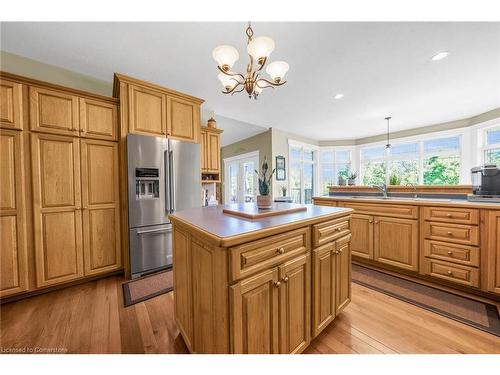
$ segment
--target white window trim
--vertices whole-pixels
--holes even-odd
[[[319,167],[318,158],[320,147],[316,145],[306,143],[298,141],[292,139],[288,139],[288,152],[289,168],[288,166],[289,176],[291,175],[291,168],[292,160],[299,161],[301,166],[300,171],[300,179],[301,183],[300,190],[300,201],[302,204],[305,200],[304,171],[303,163],[312,164],[313,166],[313,187],[312,196],[316,196],[318,191],[319,177]],[[291,153],[291,148],[301,148],[301,159],[292,158]],[[303,149],[310,150],[313,152],[313,161],[303,159]],[[291,192],[290,181],[290,177],[287,180],[287,188],[289,192]]]
[[[259,151],[254,151],[242,154],[241,154],[223,159],[224,167],[224,203],[229,205],[230,201],[228,194],[229,194],[230,187],[229,164],[241,160],[245,160],[254,159],[257,164],[257,170],[261,169],[259,165],[260,160],[259,158],[260,156]],[[255,196],[258,192],[258,185],[257,176],[254,174]],[[239,168],[238,173],[238,180],[242,172],[241,168]]]
[[[327,146],[319,148],[318,157],[318,167],[317,171],[318,177],[317,191],[316,194],[323,194],[322,188],[323,184],[322,167],[324,165],[329,165],[334,167],[339,164],[348,164],[350,171],[356,171],[358,175],[358,181],[360,177],[360,172],[358,168],[352,168],[357,165],[355,158],[356,152],[356,146]],[[338,151],[349,151],[349,159],[347,163],[337,162],[335,154]],[[334,158],[333,162],[325,162],[321,160],[321,153],[326,151],[332,151],[334,154]],[[337,185],[338,179],[338,176],[334,176],[334,178],[337,178],[334,182],[334,185]]]

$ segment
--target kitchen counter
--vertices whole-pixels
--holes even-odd
[[[393,196],[388,198],[384,198],[381,196],[373,196],[355,195],[351,196],[345,195],[327,195],[323,196],[313,197],[313,201],[348,201],[364,203],[375,203],[373,202],[388,204],[402,204],[413,205],[430,206],[428,205],[437,206],[462,207],[473,208],[496,209],[500,210],[500,203],[480,202],[474,202],[463,199],[431,198],[421,197],[423,198],[399,197]]]
[[[254,239],[299,226],[314,224],[318,222],[346,215],[353,211],[352,209],[311,205],[305,205],[308,210],[299,212],[268,217],[257,219],[246,219],[221,212],[224,207],[236,208],[239,205],[219,205],[201,208],[193,208],[177,212],[169,216],[172,222],[189,226],[199,234],[208,239],[213,244],[219,246],[231,246],[243,242],[250,237]],[[295,206],[292,204],[288,204],[280,203],[281,206]],[[251,202],[240,206],[254,205]]]
[[[312,339],[325,329],[351,301],[351,237],[350,222],[352,209],[347,208],[306,205],[306,210],[255,219],[248,219],[224,213],[223,208],[251,211],[249,206],[234,205],[187,209],[168,216],[173,224],[173,266],[175,291],[174,308],[175,321],[190,353],[299,353],[305,350]],[[275,208],[296,208],[297,205],[279,203]]]

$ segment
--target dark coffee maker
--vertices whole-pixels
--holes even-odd
[[[490,196],[495,198],[500,197],[500,168],[495,164],[485,164],[484,166],[472,168],[471,170],[472,176],[472,182],[473,194],[477,196]]]

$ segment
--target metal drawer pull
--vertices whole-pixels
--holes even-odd
[[[138,231],[137,234],[138,235],[153,233],[167,232],[171,232],[173,230],[170,228],[163,228],[161,229],[155,229],[142,231]]]
[[[343,229],[339,227],[334,229],[336,230],[335,231],[339,232]]]
[[[449,275],[453,275],[453,272],[451,271],[447,271],[448,276]]]
[[[281,283],[282,282],[278,281],[274,283],[274,285],[277,289],[278,288],[281,286]]]
[[[452,217],[453,216],[450,212],[449,214],[448,212],[447,217]]]
[[[287,283],[289,280],[288,276],[286,276],[281,280],[285,283]]]
[[[449,231],[446,233],[451,236],[453,235],[453,233]]]
[[[452,251],[448,251],[447,253],[450,257],[451,256],[453,255]]]
[[[283,247],[279,247],[281,248],[277,249],[277,253],[282,254],[284,254],[285,250]]]

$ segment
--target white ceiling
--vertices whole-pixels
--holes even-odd
[[[231,44],[240,51],[240,59],[234,68],[243,72],[246,64],[245,45],[245,23],[1,23],[1,49],[16,54],[109,81],[115,71],[170,87],[206,99],[206,105],[218,115],[265,127],[274,127],[317,140],[354,139],[384,133],[385,127],[384,116],[393,115],[392,130],[396,131],[469,117],[500,106],[500,23],[290,23],[254,23],[255,36],[268,35],[276,41],[276,48],[269,60],[283,59],[291,65],[286,85],[277,89],[264,91],[256,102],[244,95],[226,96],[222,94],[215,63],[211,56],[212,49],[219,44]],[[450,51],[449,58],[431,63],[430,57],[442,50]],[[332,98],[338,92],[346,96],[339,101]]]

